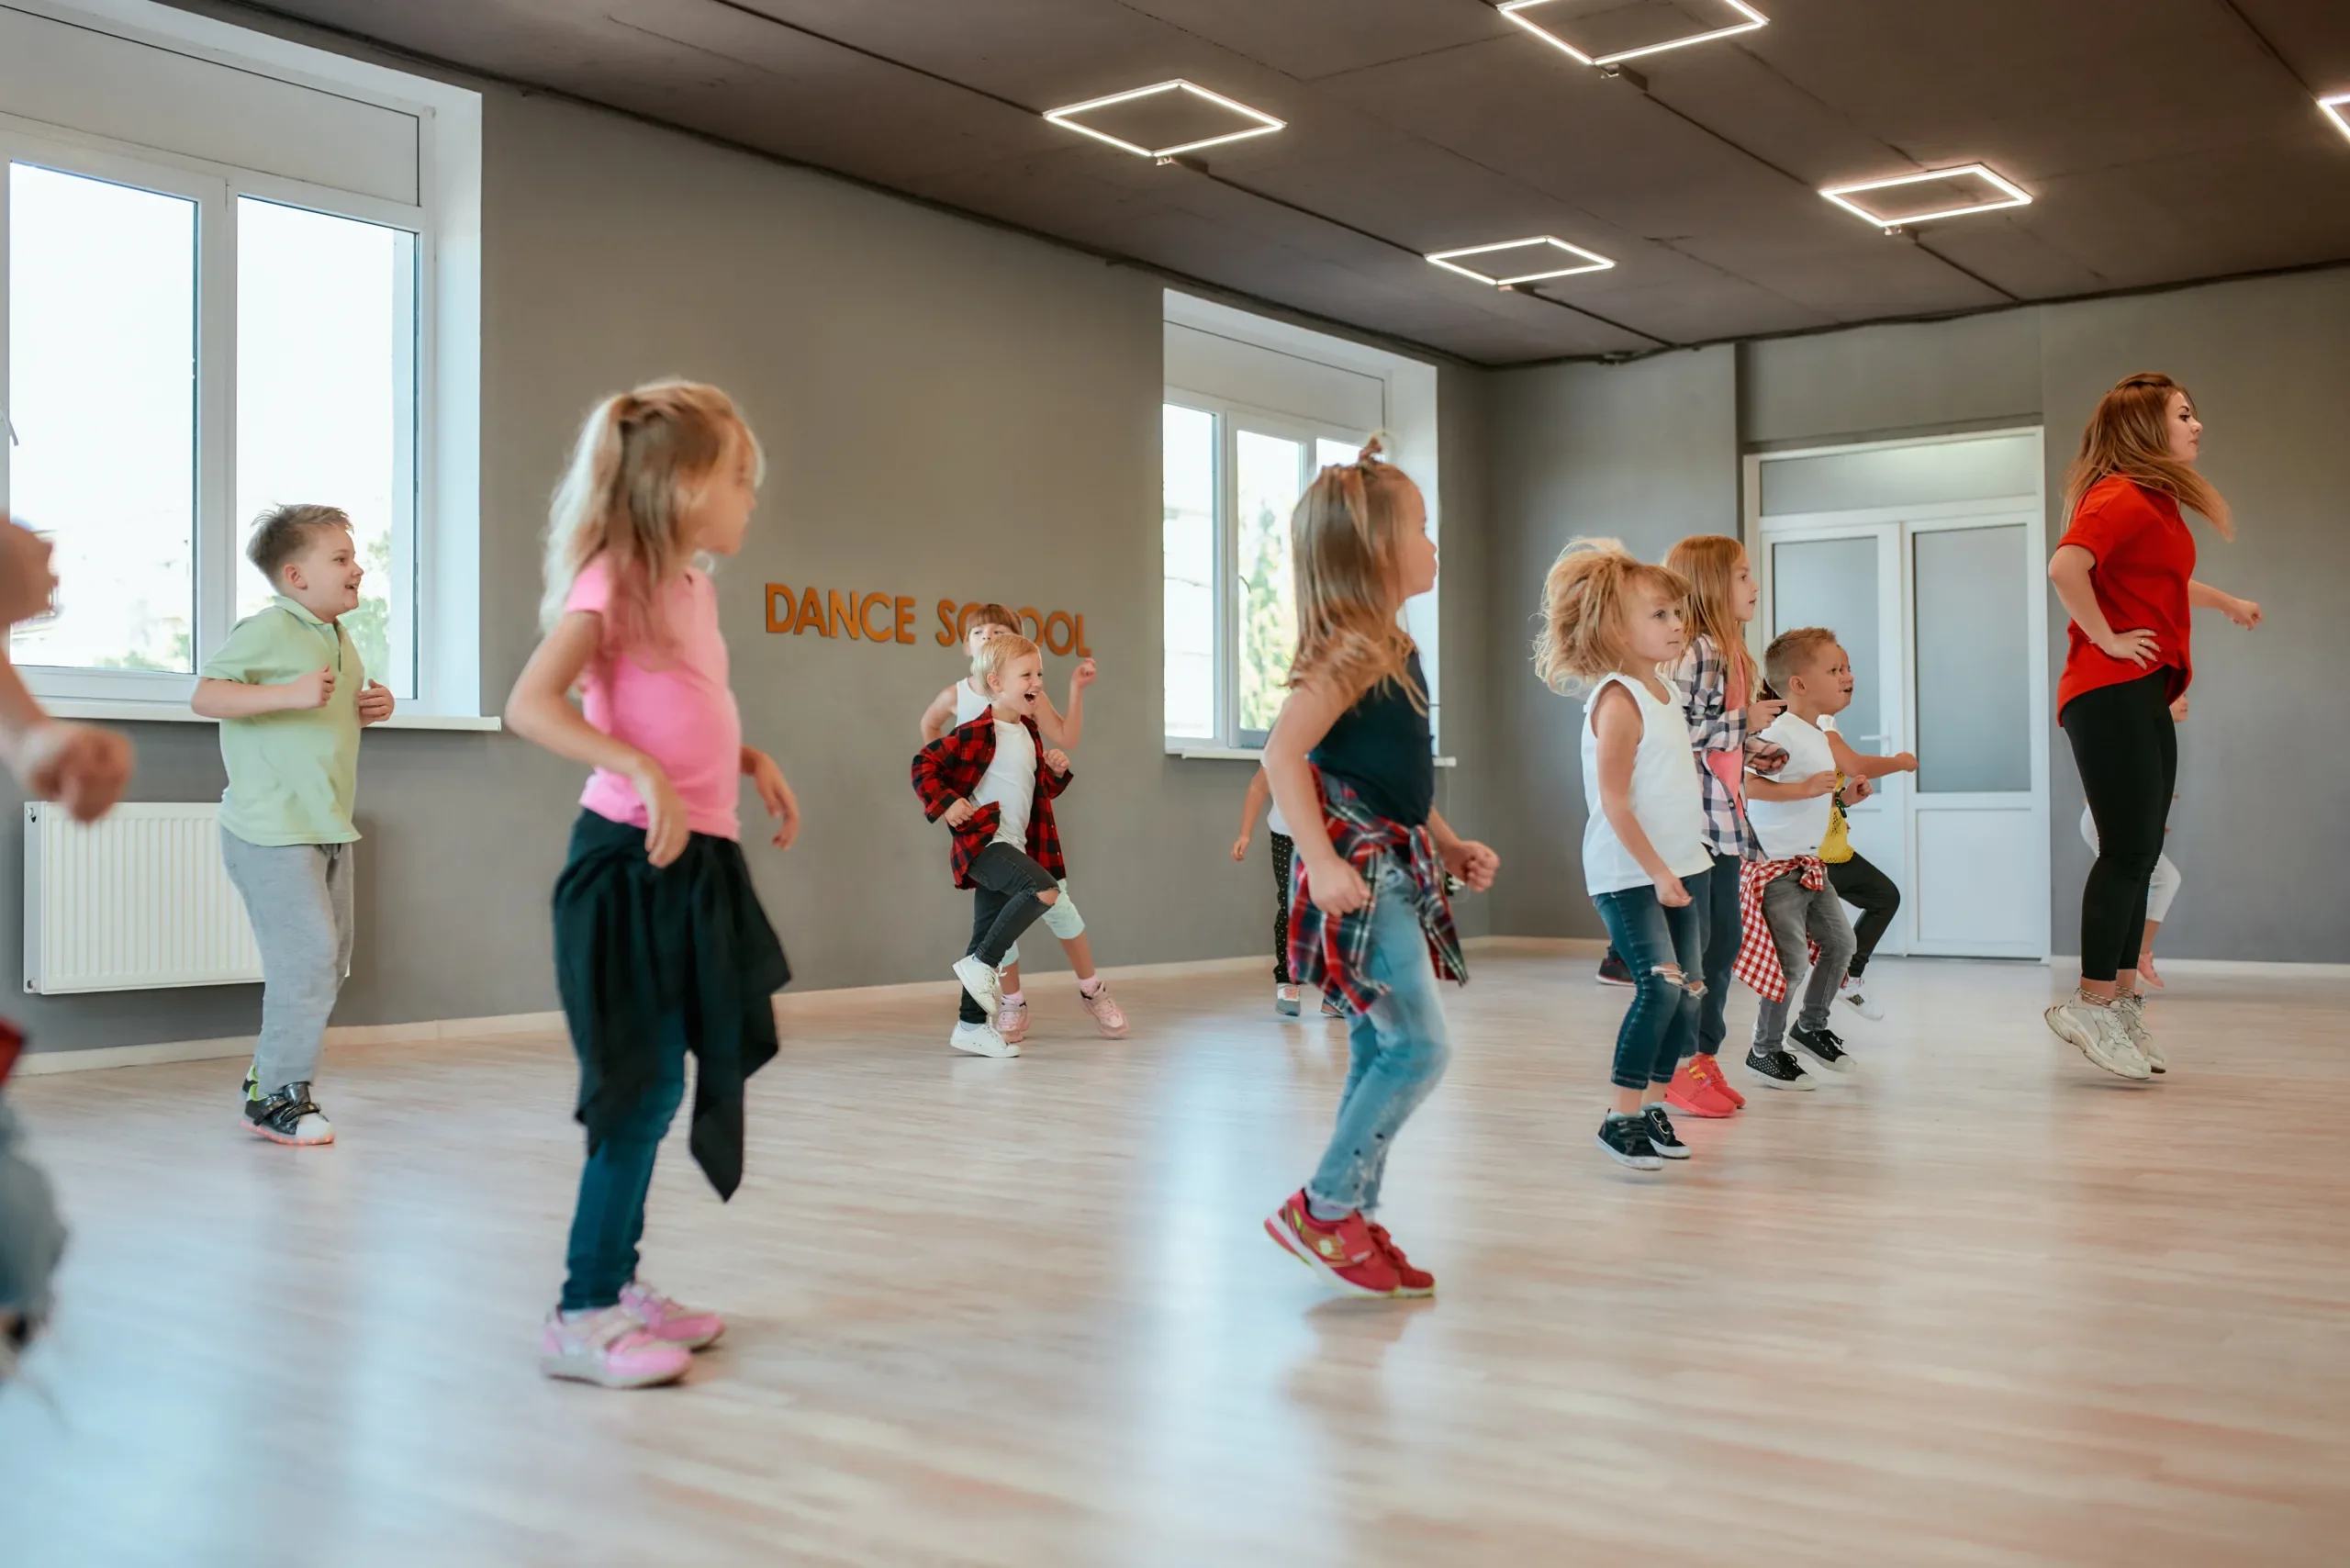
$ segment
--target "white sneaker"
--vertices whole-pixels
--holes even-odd
[[[2141,1081],[2152,1077],[2152,1069],[2131,1038],[2112,1006],[2098,1005],[2080,996],[2045,1010],[2044,1020],[2058,1036],[2076,1047],[2092,1064],[2117,1076]]]
[[[1021,1054],[1019,1045],[1007,1040],[990,1025],[959,1022],[950,1037],[949,1045],[956,1050],[977,1056],[1002,1058],[1018,1058]]]
[[[1274,1004],[1277,1014],[1289,1017],[1300,1016],[1302,1010],[1302,989],[1294,984],[1276,984]]]
[[[965,991],[982,1009],[990,1022],[999,1016],[1003,1002],[1000,978],[995,969],[975,955],[967,955],[954,963],[953,971]]]
[[[1869,994],[1862,979],[1848,976],[1842,982],[1839,993],[1839,1000],[1851,1006],[1861,1017],[1873,1022],[1884,1019],[1884,1009]]]
[[[2125,997],[2118,997],[2113,1010],[2128,1036],[2154,1074],[2166,1073],[2166,1061],[2143,1020],[2143,999],[2142,995],[2132,994]]]

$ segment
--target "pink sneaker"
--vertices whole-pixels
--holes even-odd
[[[684,1377],[692,1361],[689,1350],[656,1338],[624,1304],[592,1312],[551,1314],[543,1328],[541,1368],[549,1376],[592,1383],[606,1388],[634,1389],[671,1383]]]
[[[638,1280],[622,1288],[619,1304],[632,1313],[655,1338],[691,1350],[703,1349],[718,1340],[724,1332],[725,1323],[717,1313],[688,1307]]]
[[[1029,1003],[1024,999],[1017,1002],[1007,1000],[1002,1004],[995,1025],[996,1031],[1006,1042],[1016,1045],[1024,1040],[1029,1029],[1030,1018]]]
[[[1100,1032],[1103,1036],[1114,1039],[1125,1037],[1128,1030],[1127,1020],[1104,982],[1089,997],[1080,990],[1080,1002],[1094,1020]]]

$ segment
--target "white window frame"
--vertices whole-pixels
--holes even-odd
[[[393,573],[409,585],[409,616],[393,620],[392,636],[406,639],[415,690],[393,722],[396,727],[497,729],[498,720],[483,716],[480,683],[479,297],[481,140],[479,95],[139,0],[8,0],[11,7],[393,110],[418,119],[418,204],[401,203],[0,112],[0,170],[15,160],[196,200],[198,204],[197,418],[192,657],[197,671],[234,627],[245,520],[235,517],[237,205],[241,196],[405,230],[416,238],[409,526],[393,529]],[[65,716],[201,722],[187,709],[196,675],[24,665],[27,685]],[[0,432],[0,498],[7,495],[8,442]],[[0,366],[6,364],[6,305],[0,297]],[[0,197],[0,259],[6,255],[6,202]]]
[[[1300,493],[1316,473],[1316,442],[1326,440],[1359,449],[1371,432],[1348,431],[1335,425],[1169,386],[1163,390],[1163,403],[1209,415],[1214,419],[1215,449],[1213,483],[1214,734],[1206,737],[1166,735],[1166,750],[1183,756],[1259,756],[1264,735],[1242,729],[1240,719],[1239,554],[1237,493],[1237,438],[1243,427],[1252,432],[1294,442],[1302,447]]]

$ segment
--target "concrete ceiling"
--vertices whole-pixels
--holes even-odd
[[[2350,144],[2312,99],[2350,91],[2350,0],[1757,0],[1770,26],[1632,62],[1613,78],[1535,39],[1483,0],[273,0],[265,8],[508,79],[549,87],[1487,364],[1618,353],[2350,260]],[[1048,123],[1040,111],[1180,76],[1286,120],[1287,129],[1160,165]],[[2033,195],[2032,206],[1931,223],[1891,238],[1818,197],[1816,189],[1980,160]],[[1550,234],[1615,259],[1615,269],[1505,293],[1429,265],[1420,253],[1533,234]],[[1663,38],[1735,19],[1727,0],[1548,0],[1535,15],[1578,37]],[[1171,105],[1127,110],[1136,132],[1186,133]]]

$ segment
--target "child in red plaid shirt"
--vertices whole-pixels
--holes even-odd
[[[1433,588],[1438,563],[1420,491],[1400,472],[1378,460],[1375,440],[1355,463],[1323,468],[1291,519],[1299,636],[1286,699],[1267,741],[1264,767],[1297,850],[1289,963],[1295,980],[1347,1005],[1351,1061],[1333,1135],[1315,1175],[1264,1223],[1268,1235],[1332,1287],[1356,1296],[1431,1296],[1434,1276],[1412,1265],[1383,1227],[1372,1220],[1393,1138],[1440,1078],[1450,1051],[1436,980],[1466,980],[1444,888],[1447,869],[1479,890],[1491,885],[1499,859],[1486,846],[1460,839],[1434,809],[1433,748],[1427,685],[1416,648],[1399,622],[1404,600]]]
[[[1027,638],[1007,633],[988,641],[974,656],[973,672],[992,698],[988,710],[924,746],[912,761],[912,782],[930,821],[944,820],[953,833],[950,861],[957,887],[974,890],[974,922],[969,946],[953,969],[964,990],[950,1046],[968,1054],[1002,1058],[1018,1057],[1021,1047],[996,1028],[1004,1003],[999,970],[1016,938],[1059,899],[1066,870],[1051,803],[1073,777],[1065,753],[1045,745],[1035,716],[1043,691],[1041,651]]]

